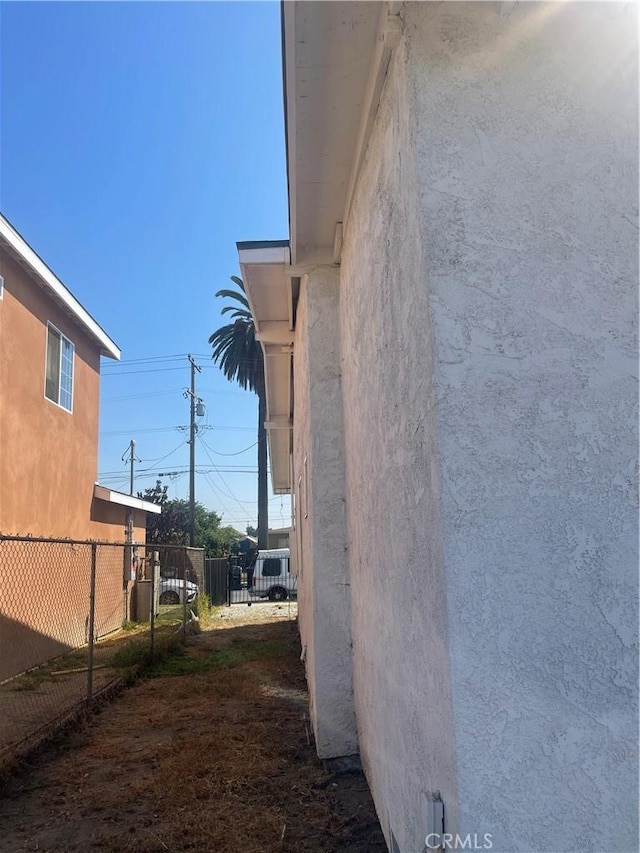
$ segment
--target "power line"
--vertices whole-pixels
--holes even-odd
[[[213,490],[217,497],[217,499],[221,504],[224,510],[228,512],[228,509],[226,505],[223,500],[224,495],[223,494],[212,481],[206,471],[203,476],[210,487]]]
[[[168,361],[182,359],[186,358],[188,354],[184,353],[184,354],[163,355],[161,356],[143,357],[132,359],[124,359],[115,363],[118,365],[123,365],[121,364],[129,365],[141,363],[150,363],[162,361]]]
[[[112,437],[124,435],[164,432],[184,429],[189,427],[181,425],[160,427],[141,429],[136,428],[123,430],[101,432],[100,437]],[[223,431],[255,431],[255,427],[234,427],[211,425],[201,425],[200,428],[213,429]]]
[[[205,451],[214,469],[218,475],[228,491],[228,496],[236,502],[242,509],[243,502],[241,501],[232,493],[230,488],[224,479],[221,475],[220,471],[215,464],[212,459],[208,447],[202,438],[198,436],[199,440]],[[258,473],[256,469],[256,474]]]
[[[224,453],[211,449],[211,453],[225,457],[231,457],[235,456],[240,455],[248,451],[257,446],[258,442],[256,441],[251,445],[243,450],[232,453]]]
[[[139,374],[144,373],[152,373],[185,370],[184,365],[179,365],[171,367],[159,367],[155,366],[133,370],[117,370],[118,364],[109,367],[113,369],[101,371],[101,376],[122,376]],[[239,359],[237,364],[244,365],[256,365],[257,361],[253,359]],[[205,370],[221,370],[217,364],[209,364],[200,366]],[[130,365],[135,368],[138,365]]]
[[[196,468],[196,473],[202,473],[206,471],[212,471],[233,474],[248,474],[257,475],[257,468],[253,468],[246,466],[229,466],[220,468],[213,463],[210,465],[198,465]],[[155,474],[159,476],[164,475],[160,468],[145,468],[136,471],[136,476],[141,476],[144,474]],[[111,479],[123,477],[122,471],[107,471],[99,473],[99,478],[102,479],[111,478]],[[170,473],[184,473],[189,471],[189,465],[179,465],[176,470]]]
[[[184,366],[177,366],[175,367],[163,367],[129,371],[116,371],[112,372],[102,371],[101,374],[102,377],[113,376],[122,376],[146,373],[168,372],[171,371],[184,370]]]
[[[111,366],[124,365],[131,365],[141,363],[150,363],[162,361],[182,360],[188,358],[188,353],[184,353],[170,354],[154,356],[150,356],[127,359],[122,359]],[[193,358],[210,358],[212,354],[210,352],[205,354],[193,354]]]
[[[171,451],[164,456],[158,458],[141,460],[146,463],[158,463],[166,459],[182,447],[187,443],[187,439],[184,439],[180,444]]]
[[[186,428],[186,427],[175,425],[177,426],[148,428],[144,429],[133,429],[101,432],[100,435],[103,437],[119,436],[120,435],[153,433],[170,431],[174,431]]]
[[[183,389],[179,388],[169,390],[150,392],[111,398],[105,398],[100,401],[104,404],[108,403],[125,401],[135,399],[172,395],[180,393]]]

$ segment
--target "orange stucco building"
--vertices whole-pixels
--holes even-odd
[[[147,511],[155,511],[155,507],[108,490],[97,489],[100,370],[101,356],[119,360],[120,350],[6,219],[0,217],[0,474],[0,534],[9,535],[54,537],[124,542],[130,509],[134,515],[134,541],[143,542]]]
[[[118,347],[6,219],[0,218],[0,681],[87,641],[92,550],[95,554],[95,636],[101,636],[119,627],[128,618],[136,551],[124,544],[145,543],[146,512],[160,513],[160,507],[97,485],[100,373],[101,357],[120,359]],[[114,543],[93,548],[85,540]]]

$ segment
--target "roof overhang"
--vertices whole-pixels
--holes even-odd
[[[276,494],[291,492],[290,454],[293,416],[292,361],[297,295],[301,276],[319,264],[338,264],[353,192],[374,119],[393,47],[398,43],[401,26],[399,2],[325,2],[321,0],[288,0],[282,3],[285,120],[289,198],[290,241],[237,243],[241,272],[259,340],[264,351],[267,398],[267,422],[273,489]]]
[[[96,483],[94,486],[94,497],[99,500],[155,514],[160,514],[162,510],[160,505],[143,500],[134,496],[109,489]]]
[[[242,278],[256,329],[256,335],[262,347],[264,358],[267,413],[266,425],[271,463],[272,487],[275,495],[290,492],[289,460],[291,445],[292,415],[292,398],[291,365],[294,328],[292,282],[288,272],[290,268],[290,258],[288,241],[237,243]]]
[[[47,291],[50,295],[99,348],[101,355],[120,360],[120,350],[99,325],[17,231],[13,227],[6,218],[0,215],[0,246],[6,249],[42,288]]]
[[[398,42],[402,27],[399,15],[402,2],[324,2],[320,0],[288,0],[282,3],[287,161],[292,264],[304,264],[315,260],[338,262],[343,226],[347,221],[353,191],[377,108],[392,49]]]

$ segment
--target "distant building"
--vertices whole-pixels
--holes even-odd
[[[245,555],[258,550],[258,542],[256,538],[248,535],[245,535],[232,543],[231,548],[231,554],[241,554]]]
[[[280,529],[268,529],[268,549],[290,548],[290,540],[291,528],[284,528]]]

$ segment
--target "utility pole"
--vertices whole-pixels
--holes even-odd
[[[126,564],[128,567],[125,573],[125,589],[127,618],[130,618],[130,601],[128,598],[128,587],[129,581],[135,580],[137,575],[137,548],[134,537],[134,512],[133,508],[129,508],[127,515],[126,542],[127,542],[127,560]],[[135,442],[132,438],[129,445],[129,458],[125,458],[128,451],[123,452],[122,461],[130,464],[130,495],[134,494],[134,463],[141,460],[136,459],[135,452]]]
[[[130,464],[130,495],[134,495],[134,463],[140,460],[135,457],[135,440],[131,439],[128,450],[129,454],[129,458],[125,458],[127,454],[126,450],[122,456],[122,461]]]
[[[135,450],[135,440],[132,439],[130,442],[130,495],[133,496],[134,492],[134,472]]]
[[[195,543],[195,445],[196,425],[195,421],[196,411],[195,375],[196,371],[201,372],[201,367],[197,365],[191,355],[188,356],[191,368],[191,382],[190,391],[186,393],[190,399],[190,470],[189,493],[189,513],[190,519],[189,542],[190,547],[193,547]]]

